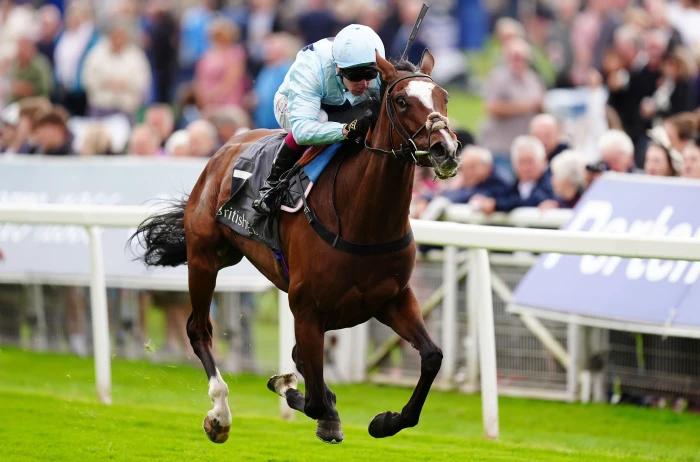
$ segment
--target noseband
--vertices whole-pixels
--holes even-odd
[[[387,150],[370,146],[365,138],[365,148],[373,152],[391,155],[400,160],[413,163],[418,164],[420,158],[429,155],[429,151],[418,149],[414,139],[425,129],[428,129],[428,143],[429,147],[433,132],[441,128],[448,128],[447,123],[447,118],[441,114],[434,112],[429,115],[427,122],[423,124],[411,135],[398,118],[394,104],[390,102],[391,98],[391,94],[397,84],[405,80],[416,78],[426,78],[433,81],[430,75],[419,73],[413,73],[413,74],[402,77],[390,83],[384,95],[384,102],[391,129],[389,133],[390,143],[392,147],[391,150]],[[393,136],[394,131],[398,132],[402,139],[398,149],[394,149]]]

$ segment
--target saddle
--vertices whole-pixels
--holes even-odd
[[[260,139],[239,156],[234,164],[231,179],[232,183],[230,199],[218,210],[216,219],[230,228],[238,234],[261,241],[274,251],[281,252],[279,229],[279,212],[268,215],[260,214],[252,206],[253,201],[257,198],[270,170],[273,160],[286,134],[281,132]],[[282,176],[283,189],[279,191],[280,213],[295,213],[301,209],[314,184],[329,163],[342,146],[341,142],[326,147],[307,164],[302,167],[296,166]]]

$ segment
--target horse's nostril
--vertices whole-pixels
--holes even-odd
[[[444,145],[441,143],[436,143],[430,147],[430,151],[431,155],[437,159],[441,159],[447,156],[447,152]]]

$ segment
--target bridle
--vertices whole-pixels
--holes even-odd
[[[431,122],[431,117],[435,116],[440,119],[443,124],[439,126],[447,129],[447,118],[438,113],[433,113],[428,116],[428,120],[423,124],[411,135],[398,118],[396,113],[396,109],[393,102],[390,103],[392,92],[397,84],[405,80],[417,78],[425,78],[433,82],[432,76],[426,74],[417,72],[398,78],[389,84],[384,94],[384,102],[391,129],[389,135],[391,150],[370,146],[366,138],[364,145],[366,149],[373,152],[382,154],[391,155],[400,160],[413,163],[419,165],[422,160],[430,155],[430,152],[425,150],[419,150],[415,142],[415,138],[424,130],[428,130],[428,146],[430,146],[432,134],[437,130],[431,126],[436,125]],[[394,149],[394,132],[398,133],[402,139],[398,149]]]

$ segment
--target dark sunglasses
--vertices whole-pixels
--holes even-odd
[[[350,68],[340,69],[340,74],[344,77],[351,81],[356,82],[367,80],[372,80],[376,78],[378,74],[378,70],[374,67],[370,66],[363,66],[361,67],[356,67]]]

